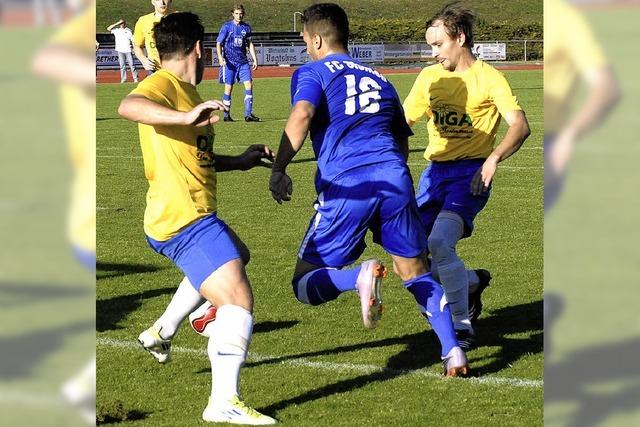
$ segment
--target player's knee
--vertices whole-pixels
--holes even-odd
[[[321,303],[316,300],[309,297],[308,290],[308,280],[311,273],[307,273],[293,278],[291,283],[294,294],[297,300],[302,303],[310,305],[318,305]],[[315,302],[311,300],[315,300]]]
[[[431,235],[428,239],[428,247],[431,254],[434,260],[444,259],[451,255],[455,253],[455,246],[450,242],[445,237],[437,235]]]

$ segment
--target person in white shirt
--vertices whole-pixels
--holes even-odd
[[[131,41],[133,37],[132,31],[126,25],[125,19],[120,19],[119,21],[106,28],[115,36],[115,50],[117,51],[120,70],[121,83],[125,83],[127,81],[127,77],[125,59],[128,64],[132,74],[134,82],[138,82],[138,74],[133,61]]]

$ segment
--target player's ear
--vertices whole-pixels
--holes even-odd
[[[202,56],[202,49],[201,42],[199,39],[196,43],[195,49],[197,58],[200,59]]]
[[[466,41],[466,37],[464,33],[465,32],[460,32],[457,38],[457,42],[459,45],[460,46],[464,46],[464,45]]]
[[[313,45],[316,50],[319,50],[321,47],[323,43],[322,37],[320,35],[316,34],[314,34],[313,37]]]

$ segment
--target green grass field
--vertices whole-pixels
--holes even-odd
[[[305,146],[289,169],[294,182],[293,201],[281,206],[276,204],[268,191],[269,169],[218,174],[218,215],[234,228],[252,251],[248,272],[254,290],[256,327],[248,361],[242,372],[242,393],[249,403],[290,426],[542,425],[543,393],[542,282],[543,278],[542,149],[542,71],[521,71],[505,73],[530,120],[532,134],[521,151],[500,166],[490,202],[476,221],[476,233],[460,245],[460,254],[471,268],[489,268],[495,277],[483,300],[486,306],[477,330],[483,346],[468,354],[476,377],[466,380],[440,378],[439,345],[398,278],[391,275],[384,288],[385,314],[376,331],[365,331],[361,325],[356,294],[346,294],[331,303],[315,308],[299,304],[292,294],[290,280],[298,247],[312,213],[314,163],[309,143]],[[174,361],[163,367],[137,346],[136,336],[161,314],[182,277],[177,268],[146,246],[142,225],[146,188],[136,126],[117,117],[118,102],[134,87],[130,85],[98,84],[97,129],[98,270],[97,301],[98,407],[121,399],[134,425],[165,426],[189,426],[202,424],[200,417],[210,391],[210,366],[206,354],[206,341],[185,325],[174,341]],[[276,148],[288,111],[288,78],[257,79],[254,91],[256,111],[264,123],[222,123],[216,126],[216,148],[221,154],[240,153],[248,143],[266,143]],[[421,153],[426,144],[426,124],[418,123],[411,144],[410,166],[415,180],[426,165]],[[390,75],[402,99],[407,95],[416,75]],[[222,87],[207,80],[199,88],[204,98],[220,97]],[[391,259],[377,247],[370,245],[363,257],[379,256],[388,263]],[[237,92],[233,112],[235,117],[243,117]]]

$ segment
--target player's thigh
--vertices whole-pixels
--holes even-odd
[[[232,86],[236,82],[237,78],[237,68],[228,62],[223,66],[219,67],[219,82],[226,85]]]
[[[438,214],[442,208],[445,198],[445,193],[443,187],[443,181],[432,169],[431,165],[422,172],[416,192],[416,200],[421,220],[425,230],[425,234],[428,236],[434,224]]]
[[[471,194],[470,187],[474,173],[454,179],[450,180],[447,186],[446,197],[441,210],[453,212],[460,216],[464,223],[464,228],[463,237],[467,237],[471,235],[473,230],[475,217],[479,214],[486,205],[489,199],[491,189],[478,195]]]
[[[194,288],[199,291],[201,286],[211,274],[232,260],[238,260],[242,264],[241,254],[228,226],[214,214],[202,218],[186,227],[175,236],[167,241],[161,242],[148,238],[149,243],[154,250],[168,258],[176,264],[189,279]]]
[[[200,294],[210,302],[218,307],[229,304],[239,306],[251,312],[253,307],[253,297],[242,259],[236,258],[225,263],[210,274],[202,283],[200,287]]]
[[[239,81],[243,83],[246,89],[251,89],[252,87],[252,83],[251,68],[249,64],[243,64],[238,67],[238,77]]]
[[[372,186],[361,187],[359,177],[347,177],[330,183],[319,196],[314,206],[316,211],[311,220],[298,253],[299,258],[313,265],[334,267],[339,268],[354,263],[362,253],[366,246],[364,239],[370,224],[373,220],[377,209],[377,200],[372,197]]]
[[[426,247],[426,235],[424,226],[422,222],[414,194],[412,182],[408,169],[402,165],[397,167],[389,168],[385,171],[385,181],[379,185],[379,195],[380,201],[378,209],[378,221],[372,228],[374,241],[382,246],[389,254],[407,258],[414,258],[423,253]]]
[[[250,260],[250,251],[244,242],[240,238],[234,230],[230,227],[228,227],[229,236],[235,245],[239,252],[244,265],[248,264]]]

